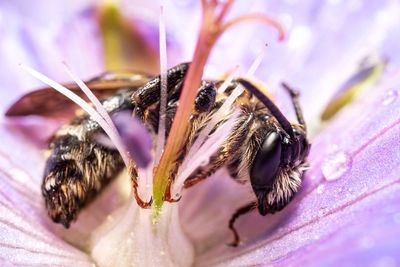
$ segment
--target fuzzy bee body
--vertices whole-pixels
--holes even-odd
[[[233,105],[240,110],[239,115],[231,133],[206,165],[196,169],[185,182],[184,187],[190,187],[208,177],[222,167],[226,167],[234,179],[244,183],[251,183],[255,196],[254,201],[239,209],[233,216],[229,225],[235,234],[235,245],[239,240],[233,224],[237,217],[255,208],[263,215],[281,210],[288,204],[298,190],[306,164],[306,160],[310,146],[307,139],[305,125],[295,92],[286,86],[292,97],[299,123],[290,123],[268,97],[262,94],[259,89],[244,79],[233,80],[226,92],[217,94],[216,86],[223,81],[203,81],[196,99],[186,140],[182,140],[181,155],[178,156],[176,166],[182,162],[191,145],[214,114],[225,101],[234,88],[239,85],[246,89],[235,101]],[[62,223],[66,228],[76,218],[80,210],[96,196],[124,167],[123,161],[117,151],[98,143],[93,136],[104,131],[89,115],[80,114],[58,131],[50,143],[50,155],[46,164],[42,189],[49,215],[56,222]],[[160,86],[160,76],[139,82],[121,80],[115,88],[120,89],[118,93],[102,101],[103,106],[111,114],[121,111],[129,111],[141,120],[153,135],[158,134]],[[188,64],[181,64],[168,71],[167,105],[166,114],[166,136],[168,136],[176,110],[185,75],[189,66]],[[89,88],[95,87],[88,82]],[[217,124],[212,132],[221,125]],[[133,168],[132,173],[138,173]]]
[[[94,136],[102,131],[99,125],[88,115],[84,114],[77,117],[68,124],[63,126],[55,135],[49,145],[50,155],[47,160],[42,187],[42,191],[48,212],[53,221],[62,223],[65,227],[69,227],[70,222],[75,219],[81,209],[89,202],[123,169],[124,165],[122,159],[117,151],[106,147],[96,142]],[[125,90],[103,101],[103,105],[109,113],[113,113],[123,110],[134,110],[130,100],[131,90]]]

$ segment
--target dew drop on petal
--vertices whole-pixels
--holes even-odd
[[[323,161],[321,169],[324,176],[327,181],[331,181],[336,180],[340,178],[350,170],[352,166],[352,159],[350,155],[346,152],[342,151],[339,150],[331,154],[328,154]]]
[[[385,95],[382,100],[382,104],[386,106],[391,104],[396,101],[396,100],[398,96],[398,92],[395,90],[389,90]]]

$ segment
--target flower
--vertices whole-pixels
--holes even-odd
[[[246,266],[262,264],[281,265],[341,265],[345,264],[395,266],[398,262],[400,211],[398,205],[399,197],[399,126],[398,77],[389,69],[378,85],[341,111],[318,132],[313,134],[309,170],[304,178],[302,189],[289,206],[279,213],[262,217],[255,212],[239,219],[237,226],[244,243],[237,249],[225,246],[232,238],[226,224],[230,216],[248,197],[247,188],[233,182],[223,170],[185,193],[179,205],[180,222],[196,253],[195,264],[199,266]],[[293,1],[269,2],[255,1],[254,9],[277,13],[291,33],[285,45],[270,43],[265,61],[255,74],[273,89],[284,78],[302,89],[302,102],[307,118],[314,130],[319,126],[317,118],[331,96],[360,58],[375,49],[385,54],[391,64],[399,64],[392,43],[398,31],[392,24],[399,11],[397,2],[363,3],[356,1],[317,1],[306,4]],[[40,150],[10,122],[3,120],[0,129],[3,144],[9,145],[0,149],[0,261],[5,265],[93,265],[93,260],[85,251],[92,230],[102,222],[115,220],[110,214],[124,203],[125,196],[117,193],[117,185],[108,188],[94,204],[80,214],[78,221],[68,232],[49,221],[41,199],[40,186],[44,162]],[[10,25],[2,28],[7,41],[0,51],[4,56],[3,70],[0,80],[3,85],[17,90],[1,90],[2,107],[6,107],[19,92],[38,85],[13,67],[7,72],[8,67],[21,61],[31,63],[50,76],[62,80],[61,70],[55,67],[53,56],[42,56],[49,50],[60,54],[83,78],[100,72],[101,46],[96,33],[96,26],[88,11],[62,19],[52,32],[40,27],[41,19],[27,28],[19,23],[16,7],[3,4],[4,15]],[[255,51],[274,38],[268,38],[268,29],[245,25],[221,39],[206,69],[206,75],[214,77],[239,62],[248,66]],[[165,8],[172,40],[184,49],[182,59],[187,59],[195,39],[181,26],[183,17],[190,17],[196,2],[186,1],[180,7],[176,1]],[[81,25],[83,33],[92,33],[92,38],[86,38],[76,46],[86,45],[97,49],[85,49],[85,61],[90,66],[80,68],[73,60],[76,56],[67,57],[72,50],[69,46],[72,38],[65,38],[72,24],[70,20]],[[31,128],[47,129],[50,122],[35,118],[29,121]],[[155,11],[142,2],[137,4],[142,8],[134,14],[139,18]],[[21,47],[19,56],[10,57],[10,47]],[[57,49],[46,41],[62,38]],[[232,13],[239,12],[246,6],[238,2]],[[275,91],[277,99],[285,99],[281,92]],[[267,39],[259,39],[259,32],[265,32]],[[288,114],[290,106],[282,102],[282,106]],[[364,49],[360,44],[368,44]],[[128,13],[135,10],[127,8]]]

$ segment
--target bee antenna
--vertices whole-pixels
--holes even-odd
[[[255,86],[250,82],[246,80],[242,79],[238,79],[237,81],[253,94],[270,110],[271,114],[275,117],[282,127],[285,132],[291,137],[294,137],[294,134],[293,129],[291,124],[282,113],[279,109],[268,96],[263,93]]]
[[[304,128],[305,131],[306,129],[306,125],[301,107],[300,108],[299,98],[300,92],[294,89],[286,83],[284,82],[281,83],[281,84],[286,90],[290,95],[293,105],[299,124],[303,126]]]

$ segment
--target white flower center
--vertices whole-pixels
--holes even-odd
[[[109,220],[93,232],[91,255],[98,265],[102,267],[116,266],[117,262],[120,267],[131,266],[192,266],[194,259],[194,251],[193,246],[182,231],[179,219],[178,205],[171,203],[165,203],[159,216],[154,222],[151,209],[143,209],[138,206],[133,198],[127,205],[114,213]]]

